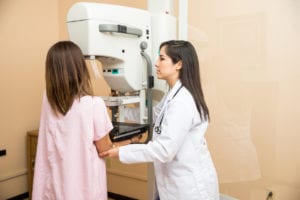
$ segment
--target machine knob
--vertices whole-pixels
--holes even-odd
[[[148,43],[144,41],[140,43],[140,47],[143,52],[147,47],[148,45],[146,44]]]

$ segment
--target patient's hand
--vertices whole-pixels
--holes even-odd
[[[137,135],[131,138],[130,141],[131,144],[136,143],[140,143],[142,138],[142,134],[138,135]]]

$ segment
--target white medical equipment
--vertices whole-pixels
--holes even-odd
[[[113,115],[113,122],[124,121],[124,116],[118,114],[124,110],[124,105],[134,103],[139,103],[140,113],[144,113],[146,97],[145,92],[150,86],[147,79],[147,65],[140,52],[151,52],[150,31],[150,15],[147,11],[128,7],[105,4],[93,3],[76,3],[69,10],[67,18],[67,22],[70,39],[74,42],[79,45],[82,50],[84,55],[89,59],[98,59],[102,65],[102,73],[104,78],[115,94],[115,96],[103,97],[107,105],[112,107]],[[139,123],[144,124],[148,123],[149,119],[141,115]],[[132,93],[129,95],[125,95],[125,93]],[[143,48],[141,49],[141,43]]]
[[[100,61],[102,65],[102,74],[105,80],[112,89],[113,96],[103,97],[107,106],[110,106],[112,110],[112,118],[113,122],[124,122],[125,105],[139,103],[139,119],[136,121],[141,124],[148,124],[148,141],[152,136],[152,109],[147,109],[147,107],[152,108],[152,89],[154,86],[154,96],[157,93],[162,93],[167,89],[165,84],[157,80],[154,66],[151,61],[157,58],[158,46],[162,41],[176,38],[176,19],[168,13],[156,12],[153,7],[153,13],[145,10],[122,6],[97,3],[77,2],[70,9],[67,16],[67,23],[70,40],[79,45],[86,58],[92,60],[96,59]],[[152,52],[152,44],[156,45]],[[133,133],[138,133],[135,129]]]

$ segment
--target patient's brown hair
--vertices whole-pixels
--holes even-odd
[[[64,115],[68,112],[72,105],[75,98],[79,98],[86,95],[93,95],[90,77],[82,52],[78,46],[74,43],[70,41],[59,41],[52,46],[49,50],[46,59],[46,67],[45,71],[46,87],[47,97],[50,104],[53,110],[60,113]]]

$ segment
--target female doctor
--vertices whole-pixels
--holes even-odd
[[[219,200],[218,181],[216,171],[209,152],[204,135],[208,126],[209,116],[209,112],[205,102],[200,80],[200,75],[198,58],[195,50],[192,44],[187,41],[172,40],[164,42],[160,46],[159,60],[156,63],[157,77],[164,80],[168,83],[170,90],[163,98],[159,104],[154,109],[154,117],[155,121],[153,133],[153,140],[146,144],[135,144],[119,147],[115,147],[99,155],[102,157],[118,157],[122,163],[128,163],[153,162],[154,166],[157,193],[154,198],[162,200]]]

